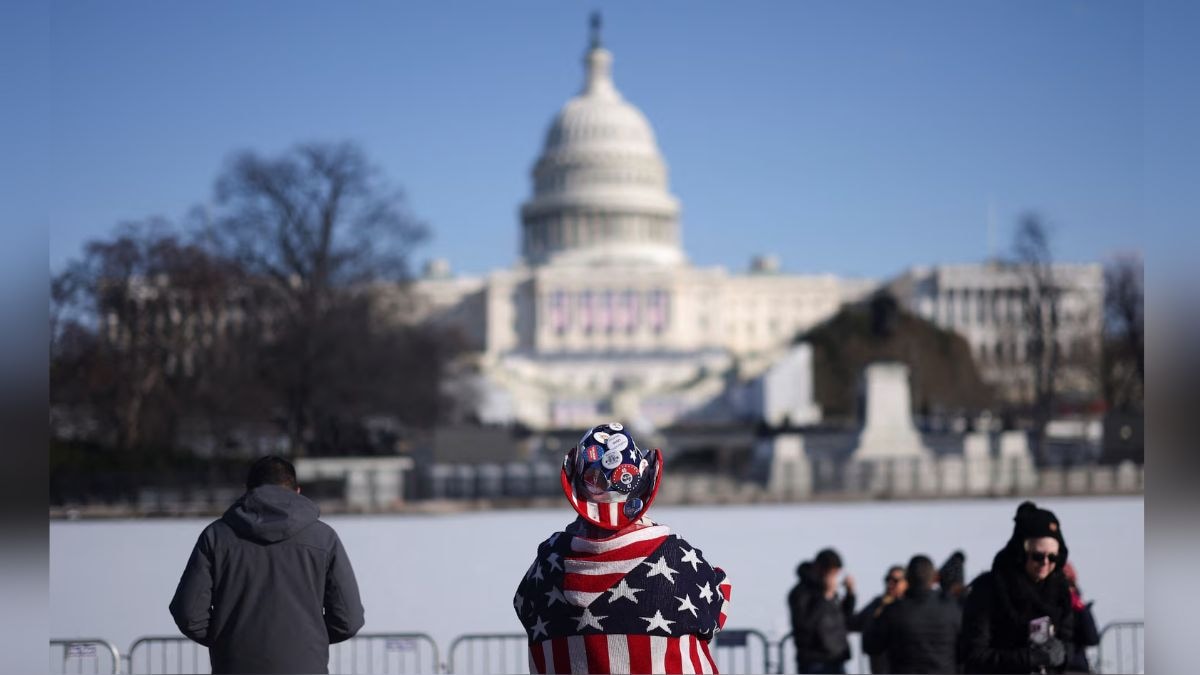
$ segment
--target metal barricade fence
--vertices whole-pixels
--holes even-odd
[[[423,633],[370,633],[360,634],[347,641],[330,646],[329,672],[334,674],[345,673],[380,675],[415,673],[439,673],[442,667],[438,648],[431,636]]]
[[[357,635],[350,640],[330,646],[329,668],[331,673],[352,673],[368,675],[439,672],[442,666],[437,645],[429,635],[421,633],[374,633]],[[202,674],[212,672],[207,648],[182,636],[148,636],[136,640],[130,648],[128,656],[128,672],[132,674],[174,675],[188,673]]]
[[[459,674],[528,672],[529,664],[527,635],[520,633],[484,633],[459,635],[451,643],[446,664],[441,663],[437,643],[425,633],[375,633],[361,635],[330,647],[330,672],[375,675],[439,672]],[[210,673],[210,664],[206,648],[182,636],[145,636],[134,641],[124,658],[112,643],[98,638],[50,639],[50,672],[56,675],[115,675],[123,672],[168,675],[180,673]],[[791,632],[772,644],[762,632],[752,629],[727,629],[719,633],[709,649],[721,672],[794,673],[796,668],[795,651]],[[1091,659],[1096,673],[1144,673],[1144,621],[1121,621],[1107,624],[1100,632],[1100,642]],[[861,650],[861,635],[850,633],[851,660],[847,664],[847,673],[870,673],[868,657]]]
[[[177,675],[186,673],[205,674],[212,672],[207,648],[185,637],[177,636],[147,636],[139,638],[132,643],[127,654],[128,672],[132,675]]]
[[[797,672],[796,651],[793,639],[793,633],[789,632],[776,643],[774,668],[771,672],[781,674]],[[850,660],[846,664],[846,674],[863,674],[870,673],[869,657],[861,648],[861,633],[853,632],[847,635],[851,656]]]
[[[1120,621],[1107,624],[1100,632],[1100,640],[1091,665],[1097,673],[1145,673],[1144,652],[1144,621]]]
[[[50,657],[49,672],[56,675],[70,675],[90,673],[94,675],[107,674],[115,675],[121,672],[121,656],[118,649],[111,643],[102,639],[86,638],[77,638],[73,639],[49,639]]]
[[[740,673],[770,673],[771,646],[765,635],[758,630],[750,629],[724,629],[717,634],[709,646],[710,650],[719,672]]]
[[[449,648],[446,672],[457,674],[494,673],[518,673],[529,672],[529,655],[528,636],[523,633],[502,634],[492,633],[490,634],[466,634],[456,637]]]

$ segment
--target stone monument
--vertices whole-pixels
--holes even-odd
[[[908,379],[909,369],[905,364],[893,362],[878,362],[867,365],[864,373],[866,404],[865,422],[852,457],[857,461],[900,460],[933,460],[933,454],[923,443],[912,420],[910,387]]]

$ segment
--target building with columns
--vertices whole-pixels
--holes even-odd
[[[889,284],[890,289],[908,310],[942,327],[959,333],[967,340],[982,377],[999,388],[999,393],[1012,400],[1027,402],[1032,396],[1034,374],[1028,358],[1029,331],[1024,314],[1031,284],[1020,266],[1000,262],[912,267]],[[1101,264],[1056,263],[1050,268],[1054,281],[1061,293],[1058,306],[1059,329],[1056,338],[1064,365],[1059,384],[1064,392],[1082,398],[1098,396],[1098,362],[1103,319],[1104,277]]]
[[[752,422],[784,409],[796,425],[817,422],[821,413],[811,400],[768,401],[785,363],[795,377],[811,377],[811,352],[796,352],[795,337],[881,287],[876,280],[782,273],[774,256],[759,256],[743,271],[694,266],[686,259],[681,201],[671,193],[668,169],[648,119],[619,93],[613,75],[614,55],[601,45],[598,23],[594,23],[581,90],[554,115],[531,171],[532,191],[520,208],[521,256],[512,267],[477,277],[456,277],[447,261],[432,261],[408,298],[395,297],[394,315],[456,328],[472,353],[454,388],[481,422],[499,424],[519,423],[536,431],[581,428],[611,416],[649,428],[686,424]],[[1032,378],[1029,367],[1011,368],[1025,357],[1025,341],[1017,309],[1024,283],[1017,271],[988,263],[913,268],[889,285],[911,311],[967,337],[985,379],[1014,392],[1026,391]],[[1075,349],[1077,336],[1098,342],[1103,273],[1098,265],[1057,265],[1068,291],[1063,300],[1065,350]],[[810,384],[795,389],[811,396]]]
[[[468,375],[478,418],[487,423],[520,423],[537,430],[583,427],[612,415],[651,428],[691,421],[757,420],[766,408],[753,392],[775,391],[759,381],[773,365],[793,355],[794,336],[834,314],[844,302],[866,295],[878,282],[825,275],[801,276],[781,274],[774,257],[757,258],[743,273],[691,265],[684,250],[680,200],[670,192],[668,169],[648,119],[620,94],[613,77],[613,54],[602,46],[597,24],[585,55],[583,87],[554,116],[532,170],[532,193],[520,208],[521,255],[515,266],[475,278],[454,276],[445,261],[434,261],[413,287],[412,318],[458,328],[473,353]],[[795,423],[816,422],[812,406],[798,405]]]

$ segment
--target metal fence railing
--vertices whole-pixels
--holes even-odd
[[[429,635],[422,633],[373,633],[357,635],[350,640],[330,646],[329,669],[331,673],[351,673],[367,675],[380,675],[439,672],[442,668],[438,647]],[[207,648],[182,636],[148,636],[137,639],[130,648],[127,657],[127,672],[132,674],[176,675],[186,673],[204,674],[212,672]]]
[[[1119,621],[1107,624],[1100,632],[1100,641],[1091,664],[1097,673],[1145,673],[1144,650],[1144,621]]]
[[[512,673],[529,672],[529,645],[527,635],[523,633],[500,634],[496,633],[459,635],[451,643],[445,672],[462,675],[469,674]]]
[[[100,675],[117,674],[121,672],[121,656],[118,649],[111,643],[105,640],[90,638],[76,638],[72,639],[49,639],[49,673],[56,675],[81,675],[85,674]]]
[[[479,633],[459,635],[452,641],[443,664],[438,644],[426,633],[366,633],[330,647],[329,672],[371,675],[406,675],[410,673],[445,673],[461,675],[528,672],[530,667],[528,641],[525,633]],[[50,639],[50,673],[57,675],[116,675],[120,673],[168,675],[211,672],[207,648],[182,636],[147,636],[135,640],[124,657],[112,643],[99,638]],[[774,643],[757,629],[727,629],[720,632],[709,647],[720,672],[796,673],[795,649],[791,632]],[[1145,673],[1144,621],[1120,621],[1107,624],[1100,632],[1100,644],[1088,655],[1096,673]],[[846,663],[847,673],[870,673],[869,659],[861,649],[861,635],[852,632],[848,637],[852,658]]]
[[[767,673],[771,672],[772,647],[769,641],[762,632],[752,629],[724,629],[718,633],[710,645],[710,650],[719,672],[726,673]]]
[[[796,658],[796,651],[792,633],[788,632],[775,645],[775,658],[772,669],[767,671],[781,674],[798,672]],[[856,673],[863,674],[870,673],[869,657],[861,648],[861,633],[853,632],[847,635],[851,656],[850,660],[846,663],[846,673],[852,674]]]
[[[212,672],[207,648],[185,637],[177,636],[146,636],[139,638],[132,643],[127,654],[127,672],[132,675],[153,674],[157,675],[206,674]]]
[[[437,645],[430,635],[422,633],[374,633],[357,635],[350,640],[330,646],[329,673],[348,673],[378,675],[439,672],[443,666]]]

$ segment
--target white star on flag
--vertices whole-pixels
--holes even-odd
[[[668,634],[672,634],[669,625],[676,621],[666,620],[662,615],[660,610],[656,610],[654,617],[640,617],[644,620],[648,622],[647,631],[648,633],[656,628],[660,628]]]
[[[586,626],[591,626],[598,630],[603,630],[603,628],[600,624],[600,620],[607,618],[605,615],[596,616],[592,615],[589,608],[584,608],[583,614],[579,617],[579,621],[576,630],[582,630],[586,624]]]
[[[559,557],[557,553],[550,553],[547,557],[547,561],[552,569],[563,570],[562,566],[558,563]]]
[[[541,617],[539,615],[537,618],[537,622],[532,625],[531,628],[533,632],[533,637],[536,638],[538,633],[540,633],[544,636],[548,636],[546,629],[546,623],[542,621]]]
[[[700,597],[706,600],[711,604],[713,597],[713,593],[708,581],[702,586],[697,585],[700,590]]]
[[[519,611],[523,610],[524,600],[523,596],[519,593],[517,593],[514,598],[514,607]]]
[[[618,585],[609,591],[611,594],[609,600],[610,604],[621,598],[626,598],[637,605],[638,601],[635,594],[644,590],[631,587],[627,584],[625,579],[621,579]]]
[[[566,600],[559,588],[552,588],[551,591],[544,593],[548,597],[547,606],[548,607],[552,606],[556,601],[560,601],[566,604]]]
[[[551,548],[554,546],[561,533],[556,532],[550,536],[548,540],[548,544]]]
[[[682,562],[687,562],[692,564],[694,571],[698,571],[698,565],[701,561],[698,557],[696,551],[687,549],[680,546],[680,550],[685,552],[685,554],[681,559]]]
[[[661,575],[665,577],[672,583],[674,582],[673,574],[678,574],[678,571],[671,568],[665,563],[665,556],[661,556],[657,562],[653,563],[643,562],[642,564],[650,567],[652,569],[647,574],[647,578],[657,575]]]
[[[532,578],[540,581],[544,579],[540,567],[540,563],[535,561],[534,566],[534,570]]]
[[[681,611],[690,611],[694,617],[697,617],[697,607],[691,603],[690,595],[684,594],[686,595],[681,597],[677,596],[674,598],[682,602],[678,610]]]

